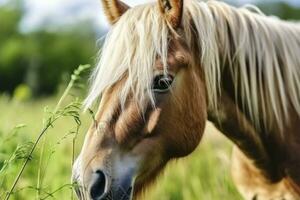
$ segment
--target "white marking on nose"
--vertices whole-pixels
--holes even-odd
[[[135,173],[137,169],[138,162],[138,158],[132,156],[126,155],[122,156],[117,156],[117,158],[115,160],[115,165],[114,163],[115,169],[114,168],[115,177],[123,177],[127,175],[129,174],[127,173]]]

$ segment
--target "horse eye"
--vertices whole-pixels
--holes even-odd
[[[159,75],[155,77],[153,81],[152,88],[154,92],[163,93],[169,91],[170,87],[171,86],[174,79],[171,75]]]

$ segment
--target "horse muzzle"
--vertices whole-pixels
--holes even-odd
[[[86,188],[82,186],[80,182],[78,181],[75,183],[79,184],[75,187],[75,191],[79,200],[131,200],[132,198],[133,186],[133,182],[131,177],[124,177],[124,178],[117,181],[117,180],[113,182],[102,172],[101,171],[97,171],[93,176],[95,176],[95,178],[90,186]]]
[[[92,175],[95,177],[93,182],[89,188],[88,187],[88,192],[91,200],[131,200],[132,198],[133,182],[132,173],[127,173],[125,176],[116,178],[112,180],[112,178],[104,172],[100,170],[98,170]]]
[[[75,185],[74,189],[76,193],[79,200],[131,200],[133,191],[134,181],[134,174],[135,176],[134,170],[127,170],[121,169],[123,173],[113,173],[116,177],[108,173],[104,170],[97,170],[91,173],[88,182],[82,180],[85,178],[81,178],[80,173],[79,166],[78,168],[79,163],[78,162],[74,164],[73,172],[73,176],[72,178]]]

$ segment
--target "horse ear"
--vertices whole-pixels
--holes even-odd
[[[160,10],[163,15],[166,19],[172,26],[175,29],[179,27],[181,23],[183,12],[183,0],[158,0]]]
[[[124,3],[118,0],[102,0],[102,2],[105,14],[111,24],[113,24],[117,22],[118,20],[130,7]]]

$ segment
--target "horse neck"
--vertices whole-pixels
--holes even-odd
[[[278,166],[284,161],[286,147],[291,146],[292,141],[299,140],[298,132],[300,125],[299,93],[292,91],[299,91],[297,80],[300,80],[299,71],[300,59],[296,54],[300,49],[300,41],[298,36],[300,32],[299,25],[261,16],[247,12],[237,10],[216,2],[209,4],[208,10],[203,4],[194,6],[203,13],[208,15],[198,18],[199,12],[191,12],[192,19],[186,22],[184,28],[187,40],[194,54],[195,61],[206,81],[207,89],[207,99],[208,105],[213,102],[213,108],[209,105],[208,119],[225,135],[238,146],[249,159],[253,160],[255,165],[262,171],[269,180],[278,180],[282,175]],[[207,49],[213,50],[213,54],[206,54],[202,49],[203,45]],[[209,21],[208,13],[213,14],[213,20]],[[261,25],[259,30],[253,21]],[[217,30],[209,24],[217,25]],[[240,22],[248,22],[246,26]],[[287,115],[291,118],[285,118],[283,114]],[[199,38],[206,38],[199,42]],[[215,98],[217,106],[214,106]],[[198,61],[199,56],[203,59]],[[265,34],[266,29],[269,34]],[[192,26],[193,31],[189,30]],[[296,147],[292,149],[296,151]]]
[[[252,160],[257,168],[261,170],[265,177],[271,181],[276,181],[281,179],[281,174],[278,170],[277,165],[280,161],[275,158],[280,156],[276,153],[277,144],[275,139],[268,138],[270,144],[275,143],[274,145],[266,145],[264,135],[256,129],[245,113],[240,109],[230,94],[223,89],[220,97],[218,103],[219,110],[217,111],[208,110],[208,120],[212,122],[218,130],[224,134],[228,138],[250,159]]]
[[[289,155],[289,152],[285,152],[285,146],[291,146],[299,137],[297,133],[300,127],[300,117],[296,110],[290,105],[288,107],[290,118],[289,122],[284,121],[283,131],[276,123],[270,123],[270,126],[265,126],[261,115],[258,119],[261,126],[258,126],[249,113],[249,110],[244,106],[242,98],[242,92],[236,89],[231,71],[235,67],[240,67],[237,65],[231,66],[225,61],[224,61],[221,75],[220,91],[221,91],[217,101],[217,109],[208,109],[208,119],[227,137],[250,159],[254,161],[255,166],[262,171],[267,179],[275,182],[281,179],[283,175],[281,167],[286,155]],[[294,145],[293,150],[300,147]],[[263,105],[259,103],[259,110]],[[260,99],[257,101],[260,103]]]
[[[260,169],[267,179],[275,182],[281,179],[282,174],[277,167],[281,161],[282,156],[280,151],[278,150],[280,145],[280,135],[278,127],[272,127],[272,130],[262,127],[258,127],[255,121],[251,117],[247,108],[243,106],[242,95],[241,91],[236,90],[233,78],[231,72],[234,66],[231,66],[225,61],[219,64],[223,66],[221,75],[220,94],[217,100],[217,109],[208,109],[208,120],[212,122],[215,126],[221,132],[235,144],[248,158],[252,160],[257,168]]]

